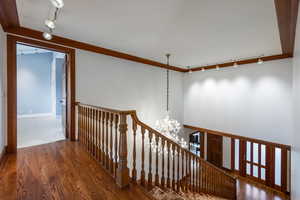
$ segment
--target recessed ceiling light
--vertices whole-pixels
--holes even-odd
[[[50,29],[54,29],[55,27],[55,22],[51,20],[47,19],[46,21],[45,19],[45,25]]]
[[[53,5],[57,8],[61,8],[65,5],[64,4],[63,0],[50,0]]]
[[[43,37],[47,40],[51,40],[52,38],[52,34],[48,32],[44,32],[43,35]]]

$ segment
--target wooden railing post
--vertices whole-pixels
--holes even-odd
[[[121,114],[120,116],[119,133],[120,131],[119,148],[119,159],[117,171],[117,175],[116,182],[119,187],[123,188],[129,186],[129,170],[127,166],[127,121],[126,114]]]

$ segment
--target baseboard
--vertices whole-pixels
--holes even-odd
[[[45,117],[56,116],[52,113],[39,113],[37,114],[28,114],[18,115],[17,117],[18,119],[23,118],[34,118],[41,117]]]

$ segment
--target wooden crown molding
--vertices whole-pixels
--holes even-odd
[[[186,70],[184,69],[179,67],[173,66],[169,66],[165,64],[155,61],[120,52],[113,50],[94,45],[74,40],[54,35],[51,41],[45,40],[42,35],[42,32],[35,30],[23,27],[11,27],[6,30],[6,32],[13,34],[14,34],[25,37],[33,38],[35,39],[44,41],[57,44],[74,48],[88,51],[101,54],[131,61],[162,68],[180,72],[184,72]]]
[[[299,0],[274,0],[275,5],[276,9],[278,25],[279,29],[281,43],[282,51],[283,54],[289,54],[293,55],[294,51],[295,38],[298,12]]]
[[[4,31],[5,31],[10,27],[16,27],[20,26],[18,14],[17,10],[16,1],[14,0],[1,0],[0,3],[0,22]]]
[[[199,71],[203,69],[206,70],[212,69],[216,69],[217,66],[219,66],[219,68],[232,67],[234,67],[233,66],[235,62],[239,65],[251,64],[252,63],[257,63],[259,59],[262,59],[264,61],[269,61],[283,59],[294,57],[290,54],[278,54],[280,55],[275,55],[269,56],[259,57],[248,59],[236,61],[229,62],[217,64],[204,66],[191,68],[190,70],[193,71]],[[189,72],[188,68],[187,70],[186,68],[185,72]]]

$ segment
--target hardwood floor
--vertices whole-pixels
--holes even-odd
[[[0,200],[13,200],[17,199],[28,200],[46,200],[50,199],[75,200],[88,200],[92,199],[103,200],[138,200],[149,199],[139,186],[130,186],[130,189],[120,190],[116,185],[111,177],[92,159],[88,155],[76,142],[63,141],[37,146],[19,149],[17,155],[9,154],[4,157],[4,161],[0,167]],[[272,192],[249,183],[239,180],[237,185],[238,187],[238,200],[284,200],[288,199],[277,195]]]
[[[240,179],[238,179],[237,184],[237,199],[240,200],[285,200],[289,199],[288,196],[282,194],[280,195],[270,189],[267,189],[263,187],[261,187],[252,183],[246,182]]]
[[[50,199],[79,200],[87,200],[91,199],[104,200],[117,200],[121,199],[128,200],[139,200],[148,199],[143,192],[138,186],[132,186],[127,190],[122,190],[118,188],[111,177],[92,159],[84,151],[76,142],[62,141],[38,146],[19,149],[17,155],[10,154],[5,157],[5,161],[0,168],[0,200],[13,200],[17,199],[28,200],[46,200]]]

